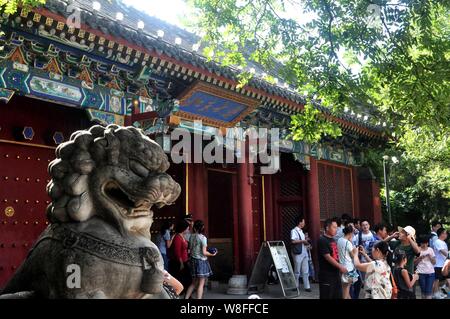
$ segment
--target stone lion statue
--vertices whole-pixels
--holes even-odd
[[[51,222],[30,251],[26,259],[1,293],[9,295],[13,294],[49,298],[164,298],[169,296],[163,286],[163,262],[158,249],[150,238],[150,228],[152,224],[152,205],[159,207],[172,204],[179,196],[181,188],[166,172],[169,167],[168,159],[159,145],[145,135],[138,128],[113,125],[105,127],[97,125],[87,130],[76,131],[69,140],[56,148],[56,159],[49,164],[49,173],[52,178],[46,189],[52,201],[47,210],[47,218]]]

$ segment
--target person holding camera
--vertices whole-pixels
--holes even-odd
[[[371,258],[362,247],[354,248],[352,252],[355,266],[358,270],[366,274],[364,285],[365,299],[391,299],[392,293],[392,285],[390,280],[391,272],[390,268],[386,260],[386,258],[389,252],[389,247],[387,243],[383,241],[377,241],[372,248]],[[361,263],[359,258],[358,253],[362,253],[367,262]]]
[[[299,285],[299,278],[301,274],[304,286],[306,292],[311,292],[311,289],[309,281],[309,268],[308,249],[309,243],[306,239],[306,237],[302,230],[305,225],[305,221],[303,217],[299,216],[296,220],[296,227],[291,230],[291,249],[292,257],[294,261],[294,272],[297,288]]]
[[[353,243],[355,247],[358,247],[358,251],[360,251],[359,256],[361,262],[365,262],[370,259],[373,245],[377,241],[375,232],[370,229],[370,222],[366,219],[362,219],[360,223],[361,227],[359,231],[353,238]],[[364,283],[365,276],[364,272],[359,272],[359,276],[357,282],[353,283],[350,289],[350,292],[352,299],[358,299],[360,294],[360,290]],[[369,255],[369,259],[365,258]]]
[[[204,286],[207,278],[212,275],[212,271],[208,261],[208,257],[216,256],[217,252],[217,249],[207,247],[207,237],[204,235],[205,229],[204,221],[198,220],[194,222],[193,228],[193,232],[190,237],[189,242],[191,273],[193,281],[187,290],[185,298],[189,300],[195,288],[197,293],[197,299],[202,299]]]

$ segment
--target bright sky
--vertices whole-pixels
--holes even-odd
[[[121,0],[127,5],[133,6],[137,9],[162,20],[182,28],[186,29],[182,22],[182,20],[187,18],[190,14],[189,11],[191,10],[185,0]],[[303,13],[302,6],[302,0],[289,0],[285,2],[285,12],[281,12],[278,14],[284,18],[291,18],[302,24],[311,21],[314,17],[314,15],[309,13]],[[360,66],[356,65],[352,65],[351,68],[354,73],[358,73],[360,70]],[[342,57],[343,52],[338,52],[338,56]]]
[[[189,10],[188,6],[184,0],[122,0],[122,2],[146,13],[150,15],[177,26],[184,28],[181,22],[181,18],[186,15]]]
[[[183,17],[186,18],[190,9],[185,0],[121,0],[126,4],[134,7],[150,15],[180,27],[184,27],[181,21]],[[301,9],[301,0],[291,0],[286,2],[286,12],[280,14],[280,16],[287,18],[291,18],[301,23],[309,22],[314,15],[308,14],[304,14]]]

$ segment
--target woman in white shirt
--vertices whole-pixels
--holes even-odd
[[[420,245],[420,256],[415,259],[415,263],[417,266],[417,271],[419,275],[419,282],[421,290],[422,299],[432,299],[432,291],[433,283],[435,279],[435,273],[434,266],[436,262],[435,254],[432,248],[428,247],[429,241],[429,236],[420,236],[418,242]]]
[[[443,227],[437,230],[438,239],[435,240],[434,245],[434,251],[436,258],[436,264],[434,265],[435,275],[435,280],[433,288],[434,298],[438,299],[442,299],[447,297],[439,291],[439,282],[445,279],[442,274],[442,269],[446,260],[448,257],[448,249],[447,245],[445,241],[447,238],[447,232]]]
[[[357,281],[359,275],[355,268],[353,261],[353,256],[352,251],[354,247],[351,241],[353,236],[354,228],[351,223],[343,228],[343,237],[339,238],[337,243],[338,249],[339,259],[339,263],[345,266],[348,272],[341,276],[343,295],[343,299],[351,299],[350,292],[350,285]]]

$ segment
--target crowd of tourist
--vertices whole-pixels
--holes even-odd
[[[164,263],[164,268],[169,276],[172,276],[180,282],[181,290],[176,293],[179,295],[184,294],[185,299],[189,299],[195,290],[197,299],[202,299],[205,282],[208,277],[212,275],[212,271],[207,257],[214,257],[217,253],[217,249],[213,248],[208,248],[207,239],[205,235],[205,226],[202,220],[193,221],[192,217],[189,213],[185,218],[178,221],[176,223],[167,221],[162,225],[160,232],[157,236],[155,241],[161,253]]]
[[[398,227],[388,233],[387,225],[377,224],[372,230],[370,222],[366,219],[354,219],[345,214],[340,218],[336,217],[325,221],[323,232],[317,243],[319,291],[321,299],[415,299],[419,287],[422,299],[442,299],[447,298],[447,292],[450,286],[449,268],[450,268],[449,250],[446,242],[447,232],[438,221],[432,222],[430,233],[417,236],[416,231],[412,226]],[[315,279],[314,274],[311,270],[311,241],[303,231],[305,224],[304,217],[297,217],[295,228],[291,232],[291,251],[294,264],[294,273],[298,284],[302,280],[305,291],[311,292],[310,281]]]

